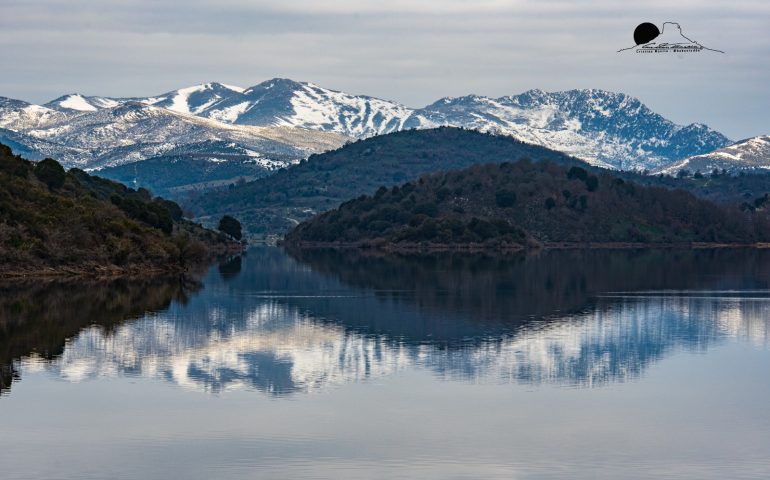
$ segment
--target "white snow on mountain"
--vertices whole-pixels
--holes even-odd
[[[591,89],[548,93],[538,90],[496,99],[475,95],[443,99],[422,109],[412,109],[394,102],[363,96],[357,96],[287,79],[273,79],[227,97],[200,110],[199,115],[231,123],[265,126],[280,125],[335,132],[359,139],[409,128],[430,128],[442,125],[470,128],[512,136],[524,141],[571,154],[596,165],[613,168],[632,169],[654,168],[696,153],[705,153],[729,144],[728,138],[701,124],[677,125],[654,113],[635,98],[622,94]]]
[[[144,99],[136,99],[141,102],[162,107],[181,113],[190,113],[198,115],[217,102],[234,94],[242,93],[244,89],[214,82],[184,88],[155,97]]]
[[[7,128],[16,131],[23,131],[30,128],[34,128],[54,122],[58,120],[64,120],[66,115],[58,111],[41,106],[27,103],[23,101],[0,97],[0,128]]]
[[[715,169],[733,171],[763,169],[770,169],[770,134],[747,139],[703,155],[692,156],[660,169],[655,173],[676,174],[681,170],[686,170],[692,173],[698,172],[707,173]]]
[[[302,145],[290,145],[308,153],[338,146],[348,138],[363,138],[411,128],[428,128],[443,125],[471,128],[503,135],[510,135],[524,141],[570,154],[595,165],[624,169],[657,169],[686,158],[711,152],[732,143],[726,137],[701,124],[677,125],[651,111],[638,100],[623,94],[591,89],[548,93],[534,90],[511,96],[492,98],[475,95],[443,99],[417,110],[391,101],[336,91],[310,83],[276,78],[245,89],[214,82],[184,88],[151,97],[111,98],[69,94],[40,107],[23,102],[0,98],[0,127],[70,148],[90,150],[76,164],[86,166],[102,164],[108,150],[114,149],[128,161],[146,158],[178,145],[210,139],[242,141],[265,135],[253,127],[286,129],[283,141],[301,140]]]
[[[247,89],[239,94],[234,94],[201,110],[199,115],[233,123],[264,126],[271,125],[296,127],[317,130],[332,131],[344,135],[359,138],[386,133],[402,129],[406,120],[411,115],[412,110],[397,103],[365,96],[356,96],[324,88],[311,83],[301,83],[286,79],[272,79]]]
[[[38,139],[79,149],[84,151],[82,157],[69,165],[90,169],[123,164],[157,156],[180,145],[212,140],[231,141],[262,153],[276,152],[289,153],[298,160],[312,153],[317,153],[340,146],[346,139],[333,133],[272,127],[261,127],[227,124],[189,114],[180,113],[167,109],[137,102],[126,102],[116,106],[78,114],[25,131],[25,135]]]
[[[122,100],[95,96],[85,96],[78,94],[69,94],[58,98],[46,104],[45,107],[64,112],[91,112],[106,108],[111,108],[119,105],[124,102]]]
[[[86,101],[86,99],[79,95],[69,95],[63,100],[59,102],[60,106],[66,109],[81,111],[95,111],[98,109]]]
[[[704,153],[731,143],[726,137],[700,124],[685,126],[676,125],[650,110],[637,99],[624,94],[591,89],[548,93],[540,90],[533,90],[517,95],[494,99],[476,95],[454,98],[445,98],[414,113],[407,126],[423,127],[441,125],[459,126],[513,136],[524,141],[567,153],[599,166],[623,169],[644,169],[666,164],[693,152]]]

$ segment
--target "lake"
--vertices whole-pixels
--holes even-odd
[[[417,255],[323,251],[286,252],[277,248],[253,248],[246,255],[216,263],[197,280],[32,281],[2,284],[0,307],[0,473],[3,479],[418,478],[616,479],[621,478],[715,479],[770,478],[770,250],[545,251],[530,256],[444,253]]]

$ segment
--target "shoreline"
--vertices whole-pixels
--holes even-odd
[[[69,265],[65,266],[51,266],[29,269],[18,269],[0,270],[0,276],[3,280],[10,279],[16,280],[21,279],[53,279],[72,278],[95,279],[136,278],[145,278],[166,275],[184,275],[191,271],[187,268],[164,268],[148,265],[137,265],[129,267],[87,265]]]
[[[533,252],[545,250],[603,250],[658,249],[685,250],[720,249],[770,249],[770,242],[742,243],[696,242],[652,243],[620,242],[551,242],[529,246],[517,244],[492,245],[476,244],[418,244],[412,243],[392,244],[377,242],[296,242],[287,243],[280,241],[277,246],[284,249],[327,250],[353,250],[390,253],[424,253],[447,252],[481,253],[486,252],[517,253]],[[160,267],[156,265],[136,265],[126,266],[85,264],[81,265],[43,266],[37,268],[0,270],[0,279],[5,280],[79,278],[84,279],[146,278],[167,275],[193,276],[200,267],[209,266],[215,254],[206,261],[191,265],[184,266]],[[233,250],[221,253],[232,254],[245,252],[245,248],[237,252]]]
[[[523,252],[545,250],[610,250],[633,249],[770,249],[770,242],[740,243],[702,242],[645,243],[635,242],[549,242],[528,246],[517,244],[491,245],[477,244],[429,244],[409,243],[395,244],[369,241],[365,242],[279,242],[278,246],[285,248],[314,249],[363,250],[390,252],[477,252]]]
[[[204,259],[184,265],[174,264],[165,265],[149,264],[137,264],[122,266],[111,264],[99,264],[89,263],[52,266],[40,266],[29,268],[8,268],[0,267],[0,280],[35,279],[60,279],[71,278],[94,279],[139,278],[155,277],[164,275],[171,276],[178,275],[182,276],[193,275],[204,267],[209,267],[217,257],[228,255],[243,255],[248,247],[240,243],[230,242],[224,245],[220,244],[206,247],[210,250]]]

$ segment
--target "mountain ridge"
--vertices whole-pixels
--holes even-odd
[[[594,165],[618,169],[656,169],[694,155],[704,154],[732,143],[727,137],[700,123],[678,125],[653,112],[634,96],[596,89],[576,89],[550,93],[536,89],[497,98],[475,95],[442,98],[422,108],[411,108],[396,102],[363,95],[355,95],[285,78],[274,78],[246,88],[212,82],[170,91],[156,96],[116,98],[70,94],[47,103],[37,114],[29,104],[4,107],[0,98],[0,127],[51,140],[54,135],[45,132],[51,128],[58,128],[70,121],[83,123],[84,117],[99,117],[102,111],[115,109],[133,102],[179,114],[209,120],[225,130],[225,125],[250,127],[279,127],[328,133],[343,138],[360,139],[401,130],[454,126],[512,136],[518,139],[572,155]],[[139,145],[130,160],[139,160],[156,156],[172,146],[166,144],[158,151],[148,151]],[[182,136],[175,144],[190,142]],[[134,144],[145,140],[136,136]]]
[[[720,170],[724,169],[733,171],[738,170],[770,170],[770,135],[761,135],[737,141],[735,143],[708,153],[689,157],[660,169],[655,173],[677,174],[681,171],[708,173],[715,169]]]

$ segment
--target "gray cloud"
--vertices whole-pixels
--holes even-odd
[[[388,98],[419,107],[442,97],[474,93],[495,96],[514,94],[530,88],[553,90],[590,87],[621,91],[637,96],[655,110],[680,123],[704,122],[736,139],[769,132],[770,78],[770,3],[763,1],[653,1],[632,5],[608,1],[464,0],[320,1],[221,0],[217,2],[156,0],[2,0],[0,23],[0,61],[6,67],[0,79],[0,95],[41,102],[72,91],[113,96],[154,94],[187,85],[214,80],[247,86],[278,75],[310,81],[332,88]],[[728,53],[675,56],[618,54],[614,50],[631,45],[633,28],[643,20],[660,24],[667,20],[679,21],[689,36]]]

